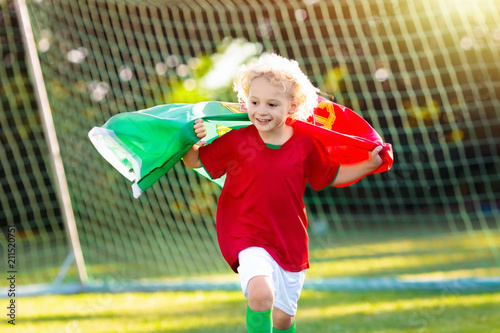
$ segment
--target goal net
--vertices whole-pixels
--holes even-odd
[[[230,84],[238,66],[265,52],[274,52],[297,60],[312,82],[337,102],[354,110],[370,123],[394,149],[395,163],[390,172],[372,175],[347,188],[333,188],[318,192],[306,189],[312,264],[310,278],[401,278],[427,280],[500,276],[500,168],[500,14],[496,0],[389,0],[350,1],[310,0],[162,0],[84,0],[80,1],[32,0],[27,5],[59,145],[78,233],[89,281],[134,281],[138,286],[153,281],[208,281],[207,285],[232,274],[219,253],[215,230],[215,213],[219,188],[179,163],[138,199],[133,198],[129,183],[96,152],[86,134],[92,127],[101,125],[114,115],[169,103],[194,103],[208,100],[237,101]],[[20,29],[13,1],[0,0],[0,98],[1,178],[0,194],[2,226],[15,225],[21,285],[77,281],[70,253],[35,94],[37,88],[30,79]]]

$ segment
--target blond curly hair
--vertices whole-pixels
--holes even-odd
[[[313,86],[310,81],[300,68],[297,61],[285,58],[273,53],[274,54],[264,54],[255,61],[241,67],[234,81],[234,90],[237,94],[239,102],[246,104],[248,100],[248,96],[251,83],[254,79],[261,77],[266,77],[274,84],[279,87],[283,87],[283,92],[288,94],[297,105],[297,111],[291,116],[297,119],[305,120],[313,114],[313,110],[317,105],[319,89]]]

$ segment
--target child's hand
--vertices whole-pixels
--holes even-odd
[[[377,146],[374,150],[370,152],[369,159],[369,160],[373,165],[374,166],[373,169],[375,169],[379,167],[383,162],[383,161],[379,154],[380,152],[383,148],[383,146]]]
[[[193,127],[197,136],[199,139],[203,139],[207,134],[203,121],[201,118],[196,120]],[[202,146],[206,144],[206,142],[201,140],[196,143],[196,144],[200,146]]]

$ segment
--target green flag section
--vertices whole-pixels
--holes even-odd
[[[112,117],[101,127],[94,127],[89,133],[89,138],[101,155],[121,173],[132,182],[133,196],[137,198],[177,163],[198,139],[193,129],[194,122],[200,118],[204,119],[207,135],[203,140],[209,143],[231,130],[250,125],[247,113],[241,104],[210,101],[193,104],[170,104],[157,106],[144,110],[119,114]],[[339,163],[355,163],[369,158],[369,152],[377,146],[384,146],[380,154],[384,163],[369,174],[388,171],[393,163],[392,145],[384,143],[379,134],[361,117],[346,107],[320,97],[318,104],[310,118],[306,121],[287,119],[287,124],[299,128],[307,133],[320,139],[329,152],[331,159]],[[222,187],[226,176],[213,180],[202,167],[194,170]],[[339,186],[347,186],[359,180]]]
[[[90,140],[101,155],[126,178],[133,182],[132,188],[134,197],[138,198],[143,192],[157,181],[175,164],[179,161],[190,148],[194,144],[199,140],[194,132],[193,127],[195,120],[200,118],[204,119],[207,135],[203,140],[209,142],[222,135],[232,129],[250,125],[247,113],[241,110],[240,104],[211,101],[192,104],[173,104],[161,105],[140,111],[123,113],[112,116],[102,127],[94,127],[89,133]],[[199,173],[210,179],[203,169],[197,169]],[[220,179],[215,182],[222,186],[223,180]]]

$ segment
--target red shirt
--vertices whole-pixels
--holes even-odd
[[[331,185],[337,175],[339,164],[330,160],[328,152],[318,140],[295,128],[293,136],[278,149],[273,149],[266,146],[255,127],[251,125],[247,127],[231,131],[207,145],[200,148],[200,160],[211,177],[215,179],[228,174],[218,202],[216,226],[219,245],[223,256],[233,270],[237,272],[239,252],[248,247],[255,246],[264,248],[284,270],[295,272],[309,268],[307,223],[306,212],[303,197],[307,181],[314,190],[320,190]]]

